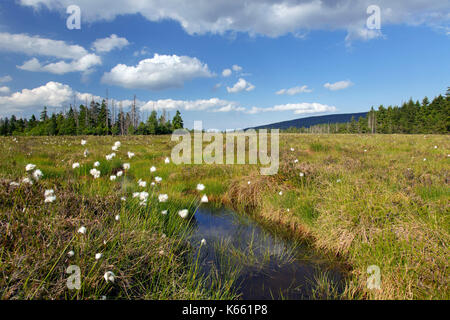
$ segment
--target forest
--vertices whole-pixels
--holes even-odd
[[[366,117],[361,117],[357,120],[353,117],[350,122],[340,123],[324,123],[308,127],[297,128],[291,127],[282,131],[290,133],[370,133],[393,134],[445,134],[450,132],[450,87],[446,93],[445,97],[440,95],[431,101],[426,97],[421,102],[410,99],[400,106],[390,106],[386,107],[381,104],[376,111],[372,106]]]
[[[88,108],[84,105],[80,105],[78,109],[71,106],[67,112],[62,112],[49,114],[47,107],[44,107],[38,120],[34,114],[28,119],[18,118],[14,115],[9,118],[0,119],[0,135],[6,136],[11,135],[51,136],[64,135],[138,135],[171,134],[174,130],[183,128],[183,121],[181,114],[178,110],[172,120],[169,119],[167,114],[164,110],[159,117],[156,111],[152,111],[149,117],[144,121],[141,120],[141,114],[133,104],[129,112],[124,112],[121,107],[116,115],[115,109],[109,110],[107,102],[104,99],[101,104],[92,100]]]
[[[129,112],[124,112],[121,108],[117,114],[109,109],[105,100],[100,103],[92,101],[88,107],[81,105],[75,109],[71,106],[68,112],[51,113],[51,116],[45,106],[38,120],[33,114],[30,119],[24,119],[13,116],[0,119],[0,135],[6,136],[13,135],[50,136],[65,135],[150,135],[169,134],[184,126],[180,111],[177,110],[175,115],[171,121],[164,110],[158,117],[157,111],[152,111],[150,115],[145,121],[141,121],[141,114],[133,104]],[[306,127],[291,127],[280,131],[288,133],[355,133],[408,134],[445,134],[450,132],[450,87],[444,96],[440,95],[431,101],[426,96],[421,102],[410,99],[400,106],[386,106],[380,105],[377,110],[372,107],[365,117],[359,117],[357,121],[353,116],[351,121],[342,123],[324,123]]]

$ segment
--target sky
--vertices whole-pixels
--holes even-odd
[[[241,1],[219,0],[115,0],[8,0],[0,2],[0,117],[11,116],[28,117],[41,111],[44,105],[51,111],[60,112],[74,103],[78,105],[93,98],[99,101],[107,96],[128,110],[134,97],[144,119],[153,110],[168,112],[171,117],[180,109],[186,127],[192,128],[194,121],[202,120],[204,129],[236,129],[311,116],[368,111],[373,106],[398,105],[410,99],[421,100],[426,96],[432,98],[445,92],[450,83],[450,1],[436,0],[359,1],[349,0],[253,0]]]

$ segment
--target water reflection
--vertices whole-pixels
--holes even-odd
[[[338,293],[342,291],[342,275],[336,262],[320,255],[303,242],[297,242],[278,236],[272,231],[260,225],[249,218],[238,214],[230,210],[205,207],[200,207],[192,220],[194,231],[191,241],[193,245],[199,247],[201,239],[206,239],[207,245],[201,247],[199,260],[203,271],[206,275],[213,270],[219,274],[227,268],[234,268],[239,271],[238,280],[233,287],[240,293],[242,299],[299,299],[330,298],[327,292],[323,295],[323,291],[334,291]]]

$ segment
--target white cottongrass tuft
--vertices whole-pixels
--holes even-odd
[[[129,170],[130,168],[131,167],[129,163],[124,163],[123,166],[124,170]]]
[[[16,182],[12,181],[14,182],[10,182],[10,186],[15,187],[21,186],[20,185],[20,184]]]
[[[162,181],[162,178],[158,176],[156,178],[155,176],[155,180],[158,184],[159,183]]]
[[[106,160],[110,161],[111,160],[117,155],[113,152],[113,153],[110,154],[105,156],[106,158]]]
[[[82,139],[81,141],[81,145],[86,145],[87,141]]]
[[[132,195],[133,198],[135,198],[139,196],[141,194],[138,192],[134,192]]]
[[[167,156],[165,159],[165,164],[169,164],[170,162],[170,160]]]
[[[304,173],[302,172],[300,172],[299,175],[300,177],[304,177]]]
[[[132,152],[128,152],[127,154],[129,159],[133,158],[135,155],[136,154]]]
[[[298,163],[299,161],[300,160],[296,159],[295,158],[294,163]]]
[[[117,177],[116,175],[111,175],[110,177],[110,181],[115,181]]]
[[[123,175],[123,171],[119,171],[116,173],[117,177],[121,177]]]
[[[100,177],[101,173],[100,171],[94,168],[95,169],[91,169],[90,172],[90,173],[94,178],[95,179],[96,179]]]
[[[437,149],[439,147],[435,145],[434,148],[435,149]]]
[[[120,215],[116,215],[115,218],[116,221],[119,221],[120,219]]]
[[[282,196],[283,194],[282,190],[281,192],[280,190],[279,195]]]
[[[127,200],[125,196],[123,196],[122,198],[121,196],[121,201],[126,201]]]
[[[139,182],[138,180],[138,185],[141,187],[145,188],[147,186],[147,182],[145,181],[140,180]]]
[[[72,168],[75,169],[80,167],[80,164],[78,162],[74,162],[76,163],[73,163]]]
[[[107,271],[106,273],[105,271],[104,278],[106,282],[110,282],[114,283],[115,279],[115,274],[111,271]]]
[[[45,195],[45,203],[51,203],[55,201],[56,200],[56,196],[54,194],[54,190],[52,189],[48,189],[50,190],[45,190],[44,197]]]
[[[251,181],[248,181],[248,185],[252,184],[251,183]]]
[[[70,251],[66,254],[70,257],[73,257],[75,254],[73,250]]]
[[[155,172],[156,171],[156,167],[152,166],[150,169],[150,172]]]
[[[149,193],[144,191],[142,192],[140,192],[139,197],[140,200],[143,201],[147,201],[148,197],[149,197]]]
[[[290,148],[291,153],[292,152],[296,150],[294,148]]]
[[[33,183],[31,179],[27,177],[23,178],[22,182],[26,184],[33,185]]]
[[[78,229],[78,233],[85,234],[87,230],[86,227],[83,226]]]
[[[100,162],[98,161],[96,161],[93,166],[95,167],[99,167],[100,166]]]
[[[200,246],[206,245],[206,239],[202,239],[200,243],[202,245]]]
[[[36,165],[32,164],[27,164],[25,168],[27,172],[30,171],[34,170],[36,167]]]
[[[189,211],[188,213],[188,209],[182,209],[184,210],[180,210],[178,213],[181,218],[185,219],[188,215]]]
[[[34,171],[33,174],[33,178],[37,181],[44,176],[43,175],[43,174],[41,170],[38,169]]]
[[[115,145],[118,149],[121,145],[121,142],[120,141],[116,141],[114,144],[114,147]]]
[[[208,198],[206,194],[202,196],[204,197],[201,198],[201,202],[204,203],[208,203]]]
[[[424,158],[423,161],[426,161],[428,159]]]
[[[113,147],[112,145],[112,149],[111,147],[112,151],[118,151],[118,147],[114,145]]]
[[[160,194],[159,196],[158,194],[158,199],[160,203],[162,203],[167,202],[168,198],[168,195],[166,194]]]
[[[168,210],[162,210],[161,213],[162,215],[166,215],[168,212]]]
[[[84,157],[86,158],[89,154],[89,150],[87,149],[86,148],[83,154]]]
[[[95,255],[95,259],[98,260],[102,257],[102,253],[98,253]]]
[[[198,184],[197,186],[197,190],[199,191],[203,191],[205,188],[206,187],[202,184]]]

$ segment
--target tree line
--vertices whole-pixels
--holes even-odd
[[[342,123],[327,123],[301,128],[291,127],[282,131],[290,133],[371,133],[394,134],[443,134],[450,133],[450,86],[445,96],[440,95],[431,101],[426,97],[420,102],[411,99],[400,106],[391,106],[385,107],[381,104],[376,111],[373,106],[365,117],[360,117],[358,120],[352,117],[351,121]]]
[[[144,121],[140,121],[140,113],[136,109],[135,102],[132,106],[130,112],[124,112],[121,107],[116,116],[115,107],[111,113],[105,100],[100,103],[92,101],[89,106],[81,105],[76,110],[71,106],[68,112],[62,112],[50,114],[45,106],[38,120],[34,114],[28,119],[18,118],[13,115],[9,118],[4,118],[0,119],[0,135],[32,135],[36,136],[55,135],[130,135],[171,134],[174,130],[183,128],[183,121],[181,114],[178,110],[171,121],[164,110],[159,117],[157,111],[152,111],[149,117]]]

